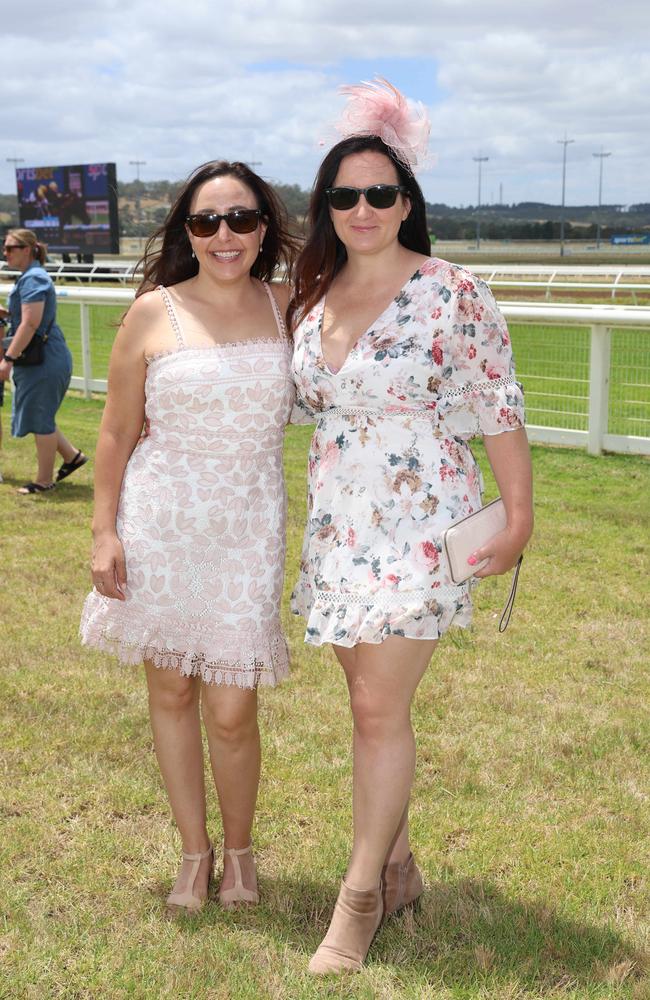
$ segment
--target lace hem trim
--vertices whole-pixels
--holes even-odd
[[[412,408],[392,406],[387,406],[383,408],[356,407],[352,406],[344,407],[334,407],[316,415],[317,419],[322,419],[331,415],[340,416],[354,416],[358,414],[381,414],[382,416],[391,415],[418,416],[434,418],[438,415],[436,414],[435,403],[430,407],[424,407]]]
[[[184,676],[197,676],[208,684],[236,685],[243,688],[254,688],[261,684],[273,686],[289,674],[289,655],[284,635],[279,627],[270,628],[267,632],[253,632],[236,628],[222,629],[204,623],[194,627],[188,621],[171,623],[127,619],[113,616],[104,599],[93,593],[86,599],[80,625],[80,638],[83,645],[112,654],[123,664],[137,665],[146,660],[163,669],[174,669]],[[183,640],[177,639],[184,628]]]
[[[457,388],[441,392],[439,399],[444,400],[450,398],[457,398],[479,392],[487,391],[497,388],[503,388],[511,385],[517,381],[513,375],[501,377],[497,379],[487,379],[476,382],[466,384]]]
[[[289,675],[289,660],[286,648],[278,650],[270,665],[252,653],[250,663],[233,663],[222,660],[204,660],[202,654],[157,648],[150,645],[132,645],[118,639],[103,635],[82,635],[82,645],[115,655],[123,665],[136,666],[147,660],[159,669],[175,670],[183,676],[199,676],[203,683],[252,689],[260,685],[274,686]]]
[[[354,406],[334,407],[315,414],[315,419],[320,420],[330,415],[341,416],[353,416],[359,414],[402,415],[407,416],[428,417],[432,419],[439,419],[438,404],[451,400],[469,396],[487,391],[503,388],[513,385],[519,386],[514,376],[510,375],[495,379],[488,379],[463,385],[456,388],[441,392],[437,398],[432,400],[430,404],[416,407],[389,405],[382,407],[370,407]],[[302,404],[296,403],[297,408]]]
[[[454,589],[455,595],[440,594],[440,590],[429,591],[427,600],[404,600],[404,594],[401,604],[393,607],[382,606],[376,601],[367,603],[343,601],[324,601],[321,593],[312,600],[308,591],[298,588],[291,597],[291,612],[306,619],[305,643],[318,646],[329,642],[349,648],[361,642],[377,645],[392,635],[425,640],[438,640],[452,625],[465,628],[471,624],[472,608],[469,588],[461,586],[456,588],[445,588],[447,592]],[[437,593],[442,598],[436,601]]]
[[[311,599],[316,606],[330,610],[349,606],[356,607],[377,608],[384,610],[420,605],[424,607],[433,603],[438,604],[444,601],[453,601],[468,591],[468,587],[466,583],[458,585],[441,585],[436,587],[397,591],[387,590],[345,592],[340,590],[332,591],[311,591]]]
[[[148,365],[171,356],[181,355],[186,356],[190,354],[208,353],[216,350],[228,355],[233,355],[243,347],[250,346],[256,347],[280,345],[287,354],[291,349],[291,344],[286,340],[278,338],[252,338],[247,340],[223,342],[203,347],[194,347],[186,345],[177,348],[158,352],[145,356],[145,363]]]

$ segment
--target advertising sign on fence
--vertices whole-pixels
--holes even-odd
[[[632,234],[614,235],[610,238],[610,242],[614,245],[643,245],[650,244],[650,233],[648,234]]]

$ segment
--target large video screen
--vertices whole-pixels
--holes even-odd
[[[116,168],[114,162],[71,166],[20,167],[16,169],[16,177],[20,224],[24,228],[32,229],[51,251],[86,254],[94,253],[119,254],[119,237]]]

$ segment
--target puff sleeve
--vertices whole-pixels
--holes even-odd
[[[449,326],[436,347],[442,356],[442,377],[439,389],[439,416],[447,429],[458,436],[493,435],[524,427],[523,389],[516,381],[510,338],[506,322],[486,284],[463,268],[454,268],[454,280],[450,283],[453,300],[449,315]]]

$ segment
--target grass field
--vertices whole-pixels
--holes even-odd
[[[255,835],[263,903],[258,909],[228,914],[211,904],[198,918],[169,923],[162,909],[180,853],[153,755],[142,673],[80,648],[76,639],[80,608],[87,589],[92,468],[90,464],[47,497],[17,497],[14,488],[33,474],[33,444],[29,439],[5,442],[0,502],[3,530],[2,641],[0,763],[0,998],[147,998],[221,1000],[326,998],[478,1000],[650,998],[650,705],[648,591],[650,462],[631,457],[592,458],[578,451],[534,448],[537,528],[524,564],[513,621],[504,637],[497,634],[497,614],[508,590],[505,578],[480,586],[473,630],[449,633],[420,687],[414,709],[419,759],[412,813],[413,841],[428,884],[422,907],[382,925],[362,973],[341,981],[313,982],[304,968],[326,927],[350,845],[350,726],[342,677],[329,651],[303,646],[301,621],[284,614],[293,658],[292,680],[260,697],[264,764]],[[295,575],[304,511],[304,470],[309,428],[288,429],[286,459],[290,503],[287,588]],[[61,427],[89,451],[94,443],[102,403],[69,396],[60,415]],[[219,824],[214,795],[210,798],[210,827],[218,843]]]
[[[589,328],[515,324],[510,325],[518,373],[526,391],[527,419],[530,424],[580,430],[588,429],[589,349]],[[610,397],[609,433],[650,436],[650,384],[649,339],[647,330],[614,330],[612,342],[612,369],[609,389]],[[112,306],[95,306],[91,311],[91,334],[90,343],[94,378],[105,378],[111,346],[123,309]],[[59,319],[74,356],[75,374],[82,372],[78,305],[60,302],[58,308]]]

